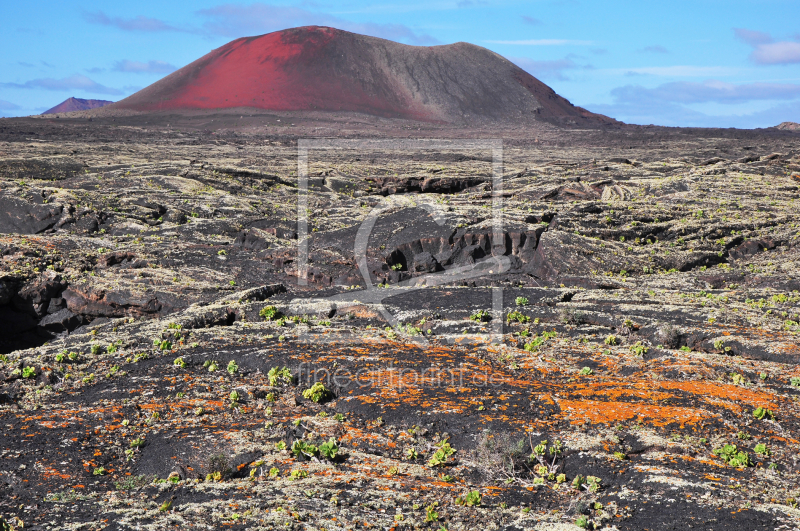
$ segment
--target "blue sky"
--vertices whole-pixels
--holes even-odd
[[[352,2],[228,3],[213,0],[120,2],[64,1],[4,2],[0,15],[0,117],[37,114],[71,96],[117,101],[235,38],[310,24],[327,25],[416,45],[434,45],[465,41],[489,48],[517,63],[576,104],[630,123],[684,126],[763,128],[785,121],[800,121],[800,0],[710,0],[634,1],[542,0],[489,2],[484,0]]]

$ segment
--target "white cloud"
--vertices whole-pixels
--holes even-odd
[[[133,18],[110,17],[101,11],[91,13],[84,13],[84,19],[89,22],[95,24],[115,27],[126,31],[151,33],[155,32],[186,31],[155,18],[147,17],[141,15]]]
[[[535,77],[543,79],[555,79],[560,81],[564,81],[569,79],[564,73],[569,70],[592,69],[592,65],[583,65],[576,63],[573,58],[576,56],[568,56],[557,60],[535,60],[527,58],[510,58],[510,60]]]
[[[122,93],[120,90],[104,86],[83,75],[77,74],[62,79],[46,78],[41,78],[28,81],[24,83],[0,83],[0,86],[8,88],[27,89],[40,89],[56,91],[66,91],[79,90],[91,93],[117,95]]]
[[[562,39],[530,39],[528,40],[488,40],[484,42],[496,44],[535,46],[546,46],[569,45],[594,45],[593,41],[572,40]]]
[[[758,45],[752,53],[751,58],[754,62],[764,65],[800,63],[800,43],[796,42],[776,42],[772,43]]]
[[[717,66],[702,66],[676,65],[674,66],[652,67],[642,67],[611,69],[597,70],[605,73],[626,75],[635,74],[642,74],[666,77],[698,77],[723,76],[736,74],[740,71],[734,68]]]
[[[792,100],[800,98],[800,85],[796,84],[761,83],[733,84],[715,80],[708,80],[702,83],[690,82],[678,82],[666,83],[654,88],[647,88],[636,85],[629,85],[612,89],[611,94],[617,102],[667,102],[689,104],[713,102],[727,104],[733,104],[759,100]]]
[[[314,12],[301,8],[257,3],[248,5],[226,4],[200,10],[197,13],[208,20],[203,25],[204,31],[210,34],[229,37],[240,37],[244,35],[256,35],[292,27],[312,25],[329,26],[357,33],[419,45],[439,44],[438,40],[427,34],[418,34],[406,25],[394,23],[385,24],[368,22],[362,23],[349,21],[330,14]]]
[[[167,74],[175,71],[178,68],[173,65],[163,61],[153,60],[146,62],[133,61],[125,59],[115,63],[113,70],[120,72],[135,73],[148,73]]]
[[[760,65],[792,64],[796,63],[800,63],[800,42],[787,41],[775,42],[772,36],[767,33],[740,28],[734,28],[735,37],[746,43],[754,48],[750,56],[751,61]]]

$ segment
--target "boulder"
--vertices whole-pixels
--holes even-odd
[[[3,195],[0,199],[0,233],[37,234],[51,228],[59,221],[63,209],[62,205],[46,204],[33,204],[20,198]]]

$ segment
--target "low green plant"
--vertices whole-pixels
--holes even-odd
[[[266,306],[259,311],[259,316],[263,318],[266,321],[276,320],[280,318],[281,314],[275,306]]]
[[[154,346],[159,350],[163,351],[167,351],[172,349],[172,344],[169,340],[163,339],[158,339],[154,340]]]
[[[794,377],[790,378],[790,385],[793,387],[800,388],[800,377]]]
[[[649,351],[647,347],[643,345],[641,341],[637,341],[635,344],[630,346],[630,350],[633,354],[637,356],[641,356]]]
[[[583,529],[588,529],[590,528],[590,524],[589,519],[586,515],[579,515],[575,522],[575,526],[576,526]]]
[[[94,468],[93,473],[93,475],[100,476],[105,475],[106,470],[105,469],[103,466]]]
[[[90,348],[90,353],[93,355],[97,355],[99,354],[101,350],[101,346],[98,344],[92,344]]]
[[[593,374],[593,370],[589,367],[584,367],[580,370],[580,374],[583,375],[589,375]]]
[[[479,310],[469,316],[469,319],[478,322],[487,322],[491,320],[491,315],[489,311],[485,310]]]
[[[137,448],[142,447],[145,443],[144,439],[138,438],[131,440],[130,446],[133,448]]]
[[[319,448],[312,444],[296,438],[291,447],[291,452],[297,457],[303,457],[311,458],[316,456],[319,452]]]
[[[227,372],[232,376],[236,374],[238,372],[239,368],[235,361],[231,360],[228,364],[226,368]]]
[[[435,467],[446,463],[448,458],[453,455],[456,451],[445,439],[436,445],[437,449],[427,462],[428,466]]]
[[[753,465],[747,452],[742,450],[739,450],[736,445],[726,444],[724,446],[713,450],[712,453],[717,456],[730,466],[740,468],[744,468]]]
[[[760,420],[766,419],[770,420],[774,420],[774,415],[772,411],[768,409],[761,407],[757,407],[753,412],[754,417]]]
[[[434,522],[438,521],[440,515],[437,510],[438,506],[438,502],[434,502],[425,508],[426,512],[426,516],[425,521],[427,523]]]
[[[29,367],[24,367],[22,370],[22,377],[26,379],[29,379],[35,377],[36,373],[36,371],[34,367],[27,366]]]
[[[519,322],[521,325],[530,321],[530,317],[527,316],[518,311],[512,311],[507,316],[507,322],[510,323],[514,321]]]
[[[186,364],[186,362],[180,357],[179,357],[175,359],[173,363],[174,365],[180,368],[185,368]]]
[[[307,389],[302,393],[303,397],[312,401],[318,403],[322,401],[330,395],[330,393],[326,387],[320,382],[315,382],[311,388]]]
[[[290,473],[290,480],[295,480],[307,477],[308,476],[308,472],[304,470],[293,469]]]
[[[618,344],[619,342],[618,338],[614,335],[609,335],[605,338],[604,342],[606,345],[613,346]]]
[[[204,363],[204,367],[206,367],[209,373],[210,372],[214,372],[218,370],[218,366],[216,362],[217,361],[208,360]]]
[[[280,368],[276,367],[271,368],[268,373],[268,377],[270,385],[274,387],[284,384],[292,383],[293,378],[289,369],[285,366]]]
[[[339,446],[336,440],[332,436],[328,441],[321,444],[319,448],[321,455],[332,461],[336,459],[339,451]]]
[[[528,305],[529,301],[526,297],[519,296],[521,297],[516,297],[515,302],[516,306],[524,306]]]
[[[753,450],[756,454],[766,457],[770,456],[772,454],[771,453],[767,446],[763,443],[758,443],[760,444],[756,444]]]
[[[458,497],[456,500],[456,504],[468,507],[473,507],[480,506],[482,499],[480,492],[476,490],[468,492],[464,497]]]
[[[230,393],[229,397],[232,402],[236,402],[241,399],[241,395],[235,390],[234,390]]]

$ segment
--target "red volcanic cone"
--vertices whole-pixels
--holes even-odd
[[[531,118],[550,120],[588,120],[600,123],[614,121],[572,105],[538,80],[504,58],[484,48],[465,43],[428,47],[416,47],[326,27],[311,26],[284,30],[260,36],[234,40],[146,88],[115,104],[111,108],[144,111],[246,107],[284,111],[342,111],[426,121],[462,122],[485,119],[496,120]]]

